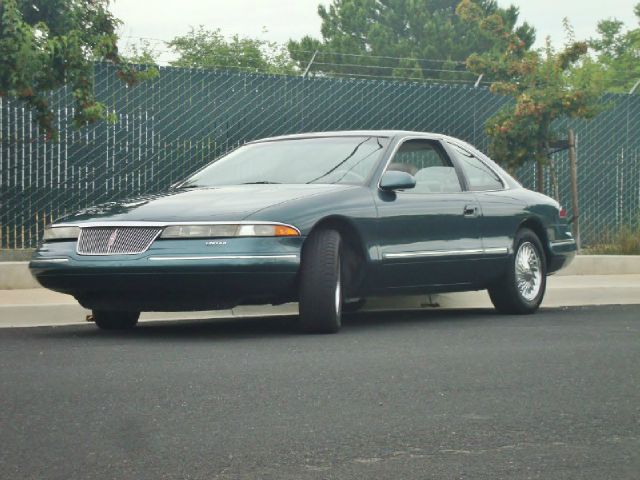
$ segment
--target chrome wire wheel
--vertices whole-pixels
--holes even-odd
[[[523,242],[520,246],[516,254],[515,263],[515,272],[516,286],[521,297],[530,302],[537,298],[541,288],[542,282],[541,260],[536,248],[531,242]]]

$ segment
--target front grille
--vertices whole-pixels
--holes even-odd
[[[162,230],[161,228],[137,227],[82,227],[78,241],[77,252],[82,255],[107,255],[130,254],[138,254],[146,251]]]

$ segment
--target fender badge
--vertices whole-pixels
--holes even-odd
[[[228,243],[225,241],[208,241],[204,244],[207,246],[220,246],[225,245]]]

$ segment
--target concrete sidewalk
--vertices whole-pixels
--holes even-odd
[[[76,324],[84,323],[86,317],[90,312],[79,305],[73,297],[53,292],[40,288],[33,289],[0,290],[0,328]],[[623,275],[566,275],[549,277],[547,293],[542,307],[554,307],[617,304],[640,304],[640,274],[627,274]],[[457,308],[493,308],[486,291],[447,294],[376,298],[368,299],[366,310]],[[144,321],[228,318],[254,316],[293,315],[297,314],[297,304],[288,304],[280,306],[247,306],[226,310],[207,312],[161,313],[156,312],[144,313],[141,318]]]

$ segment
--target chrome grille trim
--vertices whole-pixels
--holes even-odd
[[[78,238],[76,250],[79,255],[130,255],[139,254],[145,252],[162,232],[162,228],[152,227],[82,227]]]

